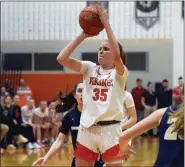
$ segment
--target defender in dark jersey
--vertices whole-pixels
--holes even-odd
[[[66,114],[62,122],[62,127],[61,127],[59,135],[57,139],[53,144],[48,152],[45,156],[40,158],[34,162],[32,166],[35,166],[36,164],[40,164],[44,165],[46,161],[58,151],[60,147],[64,144],[65,138],[69,133],[70,132],[71,132],[73,148],[75,149],[76,141],[78,132],[78,128],[80,124],[80,120],[82,108],[82,97],[83,83],[79,83],[75,88],[75,94],[74,96],[77,102],[77,106]],[[98,167],[102,167],[104,163],[100,160],[95,163],[95,166]],[[71,166],[74,167],[75,167],[75,159],[74,157]]]
[[[168,107],[161,120],[159,128],[160,129],[159,142],[159,151],[157,159],[155,163],[154,167],[162,167],[160,166],[167,167],[184,167],[184,140],[182,136],[176,132],[174,132],[174,130],[173,126],[174,122],[173,118],[170,119],[170,115],[180,107],[181,106],[176,105]]]
[[[133,152],[128,144],[129,140],[145,132],[146,131],[158,126],[159,126],[160,133],[159,146],[159,151],[157,159],[154,165],[154,167],[184,167],[184,101],[182,104],[178,105],[173,105],[167,108],[160,109],[156,111],[140,122],[135,125],[129,129],[123,132],[119,139],[120,149],[120,153],[119,155],[121,159],[127,152]]]

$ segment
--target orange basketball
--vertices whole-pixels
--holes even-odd
[[[86,33],[90,35],[95,35],[102,31],[104,28],[104,26],[103,26],[99,17],[97,9],[95,5],[92,5],[87,7],[82,10],[79,16],[79,23],[81,27],[84,31]]]

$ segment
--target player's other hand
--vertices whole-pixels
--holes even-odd
[[[126,152],[122,152],[120,149],[120,152],[118,154],[119,159],[126,161],[129,159],[131,155],[134,155],[135,157],[136,153],[136,152],[131,149],[130,149]]]
[[[130,157],[130,155],[134,155],[135,157],[136,153],[136,152],[132,150],[130,145],[129,142],[130,141],[124,140],[125,141],[120,140],[119,143],[120,153],[119,151],[118,157],[120,157],[120,159],[127,161]]]
[[[31,165],[34,166],[41,164],[39,165],[43,166],[45,164],[48,159],[46,157],[42,157],[38,159]]]

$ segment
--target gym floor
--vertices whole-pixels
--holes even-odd
[[[136,166],[134,167],[143,166],[141,167],[151,166],[154,164],[158,151],[159,141],[158,143],[158,138],[139,137],[135,139],[134,139],[132,143],[132,149],[136,151],[136,155],[135,157],[131,157],[128,161],[123,163],[123,166],[127,167]],[[1,166],[31,166],[31,165],[36,159],[45,155],[49,148],[47,147],[39,150],[28,150],[20,148],[16,150],[5,150],[5,151],[1,156]],[[45,166],[70,166],[73,155],[73,150],[71,142],[69,142],[69,144],[65,147],[64,147],[45,164]]]

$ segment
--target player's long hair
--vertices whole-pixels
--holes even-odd
[[[81,83],[83,83],[83,81],[79,81],[74,87],[72,91],[73,93],[73,97],[76,93],[76,90],[78,85]],[[74,107],[77,107],[78,104],[75,98],[74,97],[75,100]]]
[[[120,56],[122,61],[125,66],[127,66],[127,56],[123,49],[122,45],[118,42],[120,52]]]
[[[127,67],[127,56],[123,49],[122,45],[118,42],[117,42],[119,47],[120,55],[120,57],[124,65]],[[107,39],[107,41],[108,41],[108,40]]]
[[[174,122],[174,132],[177,132],[180,136],[184,138],[184,100],[180,105],[180,107],[176,110],[178,111],[176,111],[171,114],[170,113],[170,118],[177,120]],[[182,91],[184,94],[184,84],[183,87],[183,91]]]

